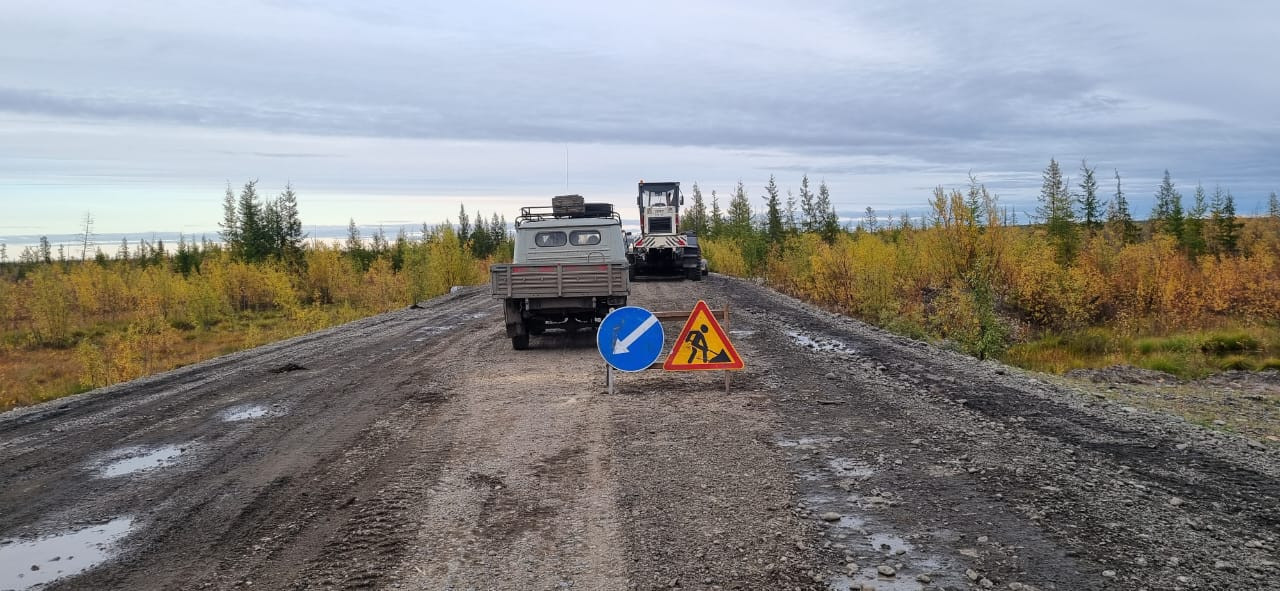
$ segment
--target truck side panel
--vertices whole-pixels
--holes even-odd
[[[490,269],[491,281],[491,296],[495,298],[539,298],[609,296],[627,296],[631,290],[625,264],[610,264],[539,264],[535,265],[513,264],[492,265]]]

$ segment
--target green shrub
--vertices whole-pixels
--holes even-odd
[[[1261,347],[1259,340],[1248,333],[1243,331],[1226,331],[1208,334],[1200,343],[1200,349],[1207,353],[1219,354],[1234,353],[1257,350]]]
[[[1160,354],[1143,359],[1138,365],[1145,368],[1181,376],[1187,375],[1189,371],[1187,362],[1184,357]]]

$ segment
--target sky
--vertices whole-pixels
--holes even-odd
[[[1257,212],[1280,183],[1280,54],[1275,33],[1280,4],[1268,2],[1009,2],[814,1],[490,2],[288,0],[203,2],[6,0],[0,24],[0,243],[41,234],[75,233],[87,211],[97,233],[216,232],[224,188],[254,179],[268,196],[292,183],[307,225],[417,225],[457,219],[458,207],[513,218],[521,205],[540,205],[567,191],[614,203],[631,217],[637,180],[695,182],[725,202],[740,179],[759,208],[768,178],[795,192],[803,175],[827,183],[840,215],[857,219],[868,206],[880,213],[923,212],[933,186],[963,187],[972,173],[1016,213],[1034,213],[1043,168],[1055,157],[1074,178],[1086,157],[1109,195],[1118,169],[1137,217],[1146,217],[1156,185],[1167,168],[1188,200],[1196,183],[1230,189],[1242,214]]]

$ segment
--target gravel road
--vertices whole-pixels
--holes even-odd
[[[636,283],[631,303],[655,310],[689,309],[699,299],[731,309],[730,336],[747,363],[725,395],[722,372],[625,374],[609,396],[593,334],[535,336],[529,351],[513,351],[502,329],[500,306],[474,287],[410,308],[90,393],[0,415],[0,589],[942,589],[1280,589],[1280,454],[1275,447],[1202,428],[1175,417],[1115,404],[1082,386],[933,348],[819,310],[746,281],[713,276],[702,282]],[[681,323],[666,324],[669,344]]]

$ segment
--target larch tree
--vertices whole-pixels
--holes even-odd
[[[228,180],[225,190],[223,204],[223,219],[219,224],[220,229],[219,236],[230,252],[235,253],[239,251],[241,246],[240,220],[236,203],[236,196]]]

